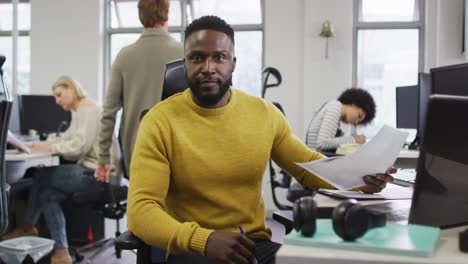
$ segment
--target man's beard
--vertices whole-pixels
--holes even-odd
[[[225,82],[223,83],[218,83],[219,85],[219,89],[217,93],[215,94],[204,94],[200,93],[201,87],[200,89],[199,84],[198,82],[194,82],[189,80],[188,83],[192,93],[196,100],[198,102],[203,106],[212,106],[217,104],[223,97],[229,89],[229,88],[232,84],[232,77]]]

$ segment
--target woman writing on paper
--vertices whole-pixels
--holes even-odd
[[[374,119],[376,110],[376,105],[371,95],[366,90],[355,88],[351,88],[344,91],[337,100],[333,100],[323,105],[317,112],[311,121],[306,136],[306,144],[309,148],[321,151],[329,151],[333,152],[342,144],[351,144],[355,143],[362,144],[366,142],[365,136],[356,134],[345,136],[340,128],[340,121],[355,126],[368,124]]]
[[[44,215],[51,236],[55,241],[55,251],[51,259],[51,264],[73,263],[69,254],[65,225],[65,219],[59,203],[64,200],[68,194],[75,192],[95,191],[104,186],[93,176],[97,163],[97,138],[100,124],[101,108],[93,101],[87,98],[86,94],[77,81],[67,76],[61,76],[52,86],[52,91],[57,104],[65,110],[73,112],[70,126],[61,137],[54,138],[48,141],[28,144],[32,152],[56,152],[67,160],[78,161],[74,164],[66,164],[53,167],[47,167],[37,168],[34,173],[34,182],[29,197],[24,223],[2,239],[7,239],[28,235],[39,235],[35,225],[41,213]],[[110,181],[115,184],[119,183],[118,173],[111,173],[115,177]],[[118,163],[115,146],[113,167],[116,170]]]

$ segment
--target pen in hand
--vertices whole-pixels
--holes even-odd
[[[242,235],[243,235],[245,234],[243,229],[241,225],[238,225],[239,230]],[[258,264],[258,262],[255,256],[255,254],[252,259],[252,263],[254,264]]]

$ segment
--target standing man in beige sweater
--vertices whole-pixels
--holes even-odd
[[[98,166],[95,174],[100,181],[108,182],[110,169],[110,149],[116,118],[116,113],[122,108],[122,118],[119,132],[123,151],[125,172],[129,175],[130,162],[139,125],[139,117],[142,111],[150,108],[160,101],[162,93],[162,89],[165,67],[166,63],[174,60],[183,58],[183,48],[182,44],[173,39],[168,32],[168,26],[169,0],[138,0],[139,18],[144,28],[142,35],[136,42],[121,49],[111,68],[110,81],[108,85],[101,121],[101,129],[99,135],[99,149]]]

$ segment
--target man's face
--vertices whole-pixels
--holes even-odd
[[[217,104],[226,93],[231,85],[232,77],[232,73],[235,68],[234,45],[230,38],[224,33],[212,30],[201,30],[192,33],[185,41],[185,68],[189,85],[196,102],[202,106],[213,106]]]

